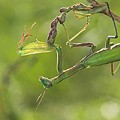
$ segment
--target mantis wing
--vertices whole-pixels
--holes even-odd
[[[18,51],[18,55],[19,53],[22,57],[23,56],[34,54],[43,53],[51,52],[56,49],[54,46],[50,45],[45,42],[41,42],[37,41],[37,42],[30,43],[23,47],[21,46]]]

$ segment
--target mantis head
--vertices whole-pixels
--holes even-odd
[[[45,77],[41,76],[39,79],[40,82],[42,83],[43,87],[47,89],[48,88],[52,87],[53,85],[52,86],[52,81],[49,79]]]

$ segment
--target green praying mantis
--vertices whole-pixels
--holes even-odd
[[[65,79],[71,76],[77,72],[86,68],[97,66],[98,66],[111,63],[112,74],[114,74],[113,67],[113,62],[119,61],[120,59],[120,43],[116,44],[112,44],[110,40],[112,39],[110,38],[117,38],[118,36],[117,28],[114,20],[113,15],[110,10],[109,5],[107,2],[103,4],[98,4],[96,1],[92,0],[93,2],[89,5],[87,6],[81,3],[68,7],[65,8],[61,8],[60,11],[61,15],[56,17],[52,22],[51,24],[51,28],[47,38],[47,41],[45,42],[41,42],[37,40],[36,42],[30,43],[25,46],[22,45],[26,38],[30,36],[30,31],[33,27],[35,24],[36,23],[33,24],[26,34],[24,34],[18,44],[18,53],[22,56],[30,55],[32,54],[45,53],[49,52],[56,51],[57,55],[57,65],[58,76],[54,77],[50,79],[42,76],[39,79],[41,83],[42,83],[45,88],[49,88],[53,86],[55,84],[59,83]],[[87,43],[72,43],[71,41],[76,38],[79,34],[85,30],[89,24],[89,18],[92,14],[105,12],[103,11],[107,11],[112,19],[114,26],[116,34],[115,36],[108,36],[107,42],[106,43],[105,48],[100,49],[102,50],[95,51],[96,46],[92,43],[91,42]],[[57,35],[57,25],[58,23],[62,24],[64,26],[67,36],[68,39],[67,44],[68,45],[71,47],[75,47],[84,46],[91,47],[90,53],[84,57],[77,63],[73,66],[65,70],[63,70],[62,53],[62,47],[57,44],[55,44],[55,39]],[[66,19],[66,14],[71,11],[73,11],[74,15],[79,19],[84,18],[82,17],[87,17],[87,22],[83,29],[70,39],[66,30],[66,28],[64,24]]]

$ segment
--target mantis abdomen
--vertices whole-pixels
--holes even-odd
[[[109,49],[110,48],[105,48],[98,51],[94,53],[88,57],[84,61],[85,66],[89,67],[102,65],[118,61],[120,61],[120,43],[115,45],[114,45]]]

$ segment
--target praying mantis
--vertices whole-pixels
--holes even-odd
[[[117,28],[113,17],[109,7],[109,4],[107,3],[101,4],[99,5],[95,0],[91,0],[94,1],[89,5],[87,6],[81,3],[73,5],[73,6],[62,8],[60,10],[61,15],[56,17],[51,23],[51,28],[47,38],[46,42],[42,42],[38,41],[31,43],[30,43],[25,46],[22,45],[23,43],[30,34],[29,32],[33,27],[35,23],[34,23],[28,31],[27,34],[24,34],[19,42],[18,47],[18,53],[22,56],[23,56],[40,53],[45,53],[55,51],[57,52],[57,65],[58,76],[54,77],[50,79],[45,77],[40,77],[39,79],[45,88],[49,88],[58,83],[69,77],[74,74],[80,70],[91,67],[98,66],[111,63],[112,69],[112,74],[114,74],[113,69],[113,62],[119,61],[120,59],[120,43],[112,45],[110,39],[113,38],[117,38],[118,36]],[[96,46],[92,43],[91,42],[87,43],[72,43],[72,40],[76,38],[79,34],[85,30],[89,24],[89,18],[92,14],[105,12],[106,10],[108,11],[110,16],[112,19],[114,26],[116,34],[115,36],[108,36],[108,38],[104,49],[103,47],[102,49],[95,52],[95,50]],[[55,39],[57,35],[57,25],[58,23],[62,24],[64,26],[68,40],[67,43],[70,47],[75,47],[84,46],[91,47],[90,53],[84,57],[77,63],[73,66],[65,70],[63,70],[62,53],[62,47],[57,44],[55,44]],[[84,18],[82,17],[87,17],[87,22],[83,29],[70,39],[66,30],[66,28],[64,24],[66,19],[66,14],[71,11],[72,10],[75,16],[79,19]]]

